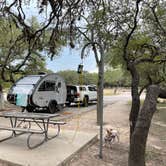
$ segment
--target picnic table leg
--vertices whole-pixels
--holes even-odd
[[[48,139],[48,128],[49,124],[49,120],[48,118],[46,122],[43,120],[42,120],[44,132],[45,134],[45,141],[49,140]]]
[[[33,135],[38,133],[31,133],[31,135],[30,133],[27,139],[27,145],[29,149],[33,149],[36,148],[41,145],[45,142],[45,136],[44,139],[42,141],[34,145],[33,146],[30,142],[30,140],[32,136]],[[39,135],[40,134],[38,134],[38,135]]]
[[[14,129],[17,125],[17,119],[18,118],[14,117],[14,122],[11,116],[10,120],[12,129],[13,127]],[[12,136],[16,137],[17,136],[24,134],[24,132],[22,132],[18,133],[20,134],[16,133],[17,132],[13,130],[12,132]],[[19,125],[20,125],[20,124],[19,123]]]
[[[50,137],[47,136],[48,140],[50,140],[58,136],[60,131],[60,124],[56,124],[58,128],[58,130],[56,134]],[[55,126],[55,125],[54,124],[54,126]]]
[[[50,119],[47,119],[46,128],[46,142],[48,139],[48,134],[49,122]]]
[[[27,141],[27,145],[29,149],[33,149],[41,145],[48,140],[48,132],[49,120],[48,118],[46,124],[44,120],[42,120],[44,133],[44,139],[40,142],[38,144],[32,145],[30,144],[30,140],[32,135],[36,134],[38,133],[32,133],[28,136]],[[40,126],[40,125],[38,126],[42,129]],[[36,123],[37,125],[39,124],[37,123]]]
[[[12,117],[10,117],[10,123],[11,123],[11,126],[13,128],[15,127],[15,122],[14,123]],[[12,131],[12,136],[16,136],[16,134],[15,131]],[[17,121],[15,120],[15,121]]]
[[[24,122],[26,124],[26,121],[24,117],[23,120],[21,120],[19,124],[18,123],[17,127],[21,127],[21,126]],[[23,128],[29,128],[30,130],[31,126],[31,122],[28,122],[28,127],[26,126],[27,125],[23,126]]]
[[[13,133],[14,137],[24,134],[24,132],[15,133],[17,132],[15,131],[13,131]],[[13,128],[17,127],[17,118],[15,116],[14,120],[14,124],[12,121],[13,125]]]

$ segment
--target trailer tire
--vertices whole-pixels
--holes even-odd
[[[59,111],[58,107],[56,106],[58,106],[56,101],[55,100],[51,100],[49,103],[48,108],[49,112],[52,113],[52,114],[57,112],[58,111]]]

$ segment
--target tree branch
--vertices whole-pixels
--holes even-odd
[[[159,27],[163,32],[164,35],[166,35],[166,31],[162,25],[161,24],[157,15],[155,11],[156,6],[152,6],[154,7],[150,7],[156,21]]]
[[[137,0],[136,3],[136,10],[134,18],[134,27],[133,25],[132,29],[128,35],[127,35],[125,44],[123,50],[123,56],[125,61],[127,62],[128,61],[127,52],[127,48],[130,40],[133,34],[137,27],[137,22],[138,24],[137,19],[139,11],[139,5],[142,0]]]

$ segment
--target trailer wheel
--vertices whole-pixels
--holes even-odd
[[[49,112],[52,113],[52,114],[58,112],[56,111],[60,111],[59,110],[57,106],[57,102],[55,100],[51,100],[49,103],[48,108]]]

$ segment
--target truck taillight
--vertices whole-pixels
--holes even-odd
[[[80,94],[78,93],[76,93],[76,97],[80,97]]]

